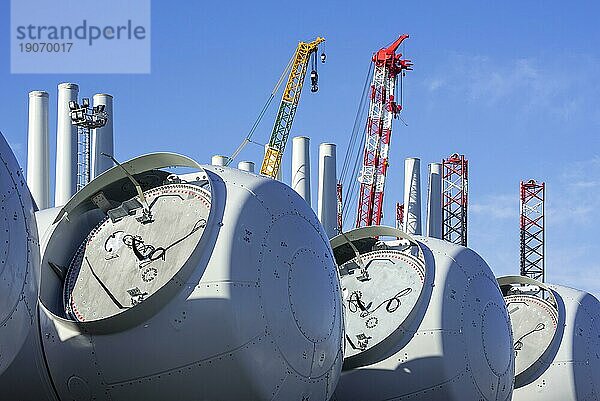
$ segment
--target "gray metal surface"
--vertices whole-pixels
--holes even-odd
[[[417,243],[398,230],[384,227],[369,227],[351,231],[346,234],[338,236],[331,240],[336,258],[340,262],[348,257],[342,256],[344,247],[348,248],[348,241],[358,242],[369,240],[375,231],[379,234],[396,235],[402,239],[395,242],[378,243],[374,242],[370,249],[356,249],[360,254],[340,264],[339,267],[345,311],[345,367],[366,366],[376,361],[381,355],[401,341],[406,329],[410,324],[416,305],[422,300],[425,280],[425,261]]]
[[[543,353],[541,349],[546,346],[547,339],[528,342],[523,341],[523,349],[528,346],[532,349],[531,353],[541,355],[537,361],[523,373],[517,376],[513,400],[518,401],[546,400],[553,401],[600,401],[600,301],[590,294],[563,286],[537,283],[538,287],[545,288],[551,292],[552,298],[556,301],[558,320],[556,333]],[[545,307],[533,303],[519,315],[511,314],[511,320],[515,321],[513,328],[517,340],[517,332],[523,332],[521,326],[534,327],[542,323],[552,324],[554,312],[548,311]],[[505,298],[509,301],[514,297],[509,295]],[[522,357],[517,350],[517,360]]]
[[[361,277],[361,273],[355,268],[351,273],[344,272],[348,265],[356,265],[356,258],[340,266],[343,297],[346,313],[346,346],[345,359],[365,352],[380,344],[396,332],[404,323],[415,307],[423,290],[425,276],[424,263],[417,258],[397,250],[391,249],[370,252],[361,256],[362,261],[369,277],[367,281]]]
[[[510,400],[513,387],[514,369],[514,358],[509,320],[502,296],[492,272],[484,261],[472,250],[437,239],[414,237],[424,257],[425,278],[422,297],[413,308],[414,318],[400,327],[400,335],[389,337],[397,340],[395,345],[386,344],[387,351],[377,353],[377,358],[369,364],[352,368],[346,363],[334,399],[338,401],[415,400]],[[396,292],[396,288],[382,287],[380,297],[390,299]],[[392,236],[390,229],[370,228],[372,234]],[[347,235],[352,242],[357,236],[351,232]],[[338,245],[343,242],[337,236],[332,242]],[[362,247],[360,241],[356,241],[357,248]],[[401,239],[407,236],[398,234]]]
[[[532,366],[543,355],[550,345],[557,331],[558,317],[558,311],[554,308],[548,302],[533,295],[513,295],[505,298],[511,321],[513,332],[514,345],[516,361],[515,371],[516,377]]]
[[[548,359],[551,352],[552,343],[557,340],[559,314],[557,301],[552,292],[547,286],[528,277],[516,276],[508,276],[497,279],[503,293],[511,321],[513,336],[513,346],[515,354],[515,378],[517,387],[528,381],[531,376],[536,374],[544,360]]]
[[[210,193],[196,186],[180,184],[170,184],[145,192],[152,219],[148,222],[141,222],[138,215],[128,215],[113,223],[108,216],[87,237],[73,258],[64,285],[66,311],[68,316],[78,321],[100,320],[131,309],[159,290],[178,273],[187,262],[199,242],[207,222],[210,210]]]
[[[0,133],[0,400],[55,400],[44,365],[38,328],[37,309],[38,287],[40,280],[40,258],[38,236],[33,202],[21,170],[4,137]]]
[[[23,346],[29,333],[35,326],[35,314],[37,298],[37,288],[39,281],[39,255],[33,203],[21,170],[10,148],[0,133],[0,374],[8,368]]]
[[[101,191],[112,204],[121,204],[135,195],[130,191],[120,191],[124,178],[113,168],[91,183],[85,193],[72,199],[50,228],[43,246],[43,269],[40,299],[40,327],[45,359],[59,400],[163,400],[176,398],[180,400],[324,400],[330,399],[338,380],[343,359],[343,332],[341,294],[337,273],[326,235],[312,210],[296,192],[279,182],[235,169],[207,166],[198,172],[170,178],[164,183],[148,180],[155,187],[144,189],[150,201],[154,193],[171,193],[176,187],[194,188],[190,191],[210,195],[210,211],[200,240],[191,237],[180,243],[181,252],[157,261],[165,275],[155,277],[157,287],[146,287],[139,269],[141,261],[123,241],[111,236],[115,230],[134,233],[156,249],[176,240],[193,230],[195,218],[206,214],[206,205],[194,206],[195,199],[182,200],[162,197],[153,206],[154,223],[141,224],[131,215],[114,224],[90,201]],[[75,285],[67,292],[86,321],[70,316],[64,308],[62,270],[74,260],[71,272]],[[168,174],[156,172],[157,163],[138,158],[131,172],[142,179],[148,175],[164,179]],[[87,257],[105,289],[90,270],[78,269],[78,249],[85,239],[79,254]],[[136,287],[149,294],[133,307],[129,287]],[[106,288],[122,304],[128,303],[128,310],[118,311],[109,303]],[[119,257],[106,259],[115,250]],[[107,252],[105,246],[120,246]]]
[[[61,210],[55,220],[55,224],[63,217],[73,213],[82,213],[86,210],[94,208],[89,201],[93,195],[103,188],[121,179],[127,178],[127,175],[120,166],[114,166],[96,178],[73,196],[65,206]],[[192,159],[182,155],[172,153],[160,152],[137,157],[121,164],[130,175],[168,167],[181,167],[200,168],[200,165]]]

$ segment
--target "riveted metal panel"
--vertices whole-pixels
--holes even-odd
[[[410,331],[408,341],[399,342],[375,362],[355,369],[344,371],[335,394],[335,400],[505,400],[510,399],[513,389],[514,361],[509,320],[499,288],[487,264],[474,252],[467,248],[431,238],[414,237],[423,252],[426,273],[432,281],[425,280],[427,293],[422,305],[417,305],[422,311],[415,320],[417,327]]]
[[[250,399],[287,400],[302,394],[310,399],[329,399],[337,383],[342,362],[343,330],[340,289],[332,253],[323,230],[311,209],[293,190],[279,182],[225,167],[206,166],[200,175],[187,174],[171,181],[183,180],[180,185],[210,188],[210,215],[201,240],[194,251],[197,255],[188,276],[169,297],[161,297],[162,306],[153,308],[142,321],[116,326],[109,330],[97,330],[87,322],[75,322],[46,309],[42,331],[50,335],[45,341],[49,364],[58,390],[63,398],[85,395],[88,387],[96,399],[127,400],[143,398],[147,400],[165,400],[176,394],[179,399],[212,399],[229,400]],[[53,229],[62,236],[68,236],[59,227],[69,223],[63,218]],[[162,291],[158,291],[131,309],[142,307]],[[160,231],[151,233],[156,243],[166,235]],[[92,217],[93,211],[81,213],[82,219]],[[107,323],[126,313],[102,319]],[[54,259],[61,259],[60,255],[52,254]]]
[[[39,246],[34,213],[34,205],[24,177],[14,155],[4,138],[0,133],[0,374],[8,367],[21,349],[30,331],[35,325],[35,307],[39,278]]]
[[[533,330],[526,330],[521,326],[536,327],[543,323],[545,332],[546,325],[551,326],[555,313],[559,314],[556,332],[547,346],[547,340],[527,342],[527,336],[523,342],[523,349],[528,345],[531,349],[530,353],[534,356],[541,353],[538,360],[523,374],[517,377],[513,400],[526,401],[539,399],[560,401],[583,400],[600,400],[600,377],[598,373],[600,368],[600,303],[593,295],[574,289],[557,285],[545,285],[531,279],[527,279],[551,294],[550,299],[555,301],[557,313],[552,310],[553,305],[542,302],[533,303],[529,298],[524,298],[530,305],[521,312],[522,316],[516,316],[516,323],[512,325],[517,339],[517,332],[524,332],[521,336]],[[507,295],[507,302],[512,301],[515,295]],[[502,277],[499,281],[510,279]]]
[[[163,288],[168,282],[176,280],[187,282],[187,276],[179,278],[182,267],[195,261],[190,259],[199,242],[206,227],[210,211],[210,193],[192,185],[170,184],[146,192],[145,196],[151,215],[151,221],[140,221],[139,215],[128,215],[113,223],[108,216],[91,232],[79,248],[72,261],[66,276],[64,288],[64,301],[67,315],[78,322],[101,320],[126,311],[133,311],[147,299]]]

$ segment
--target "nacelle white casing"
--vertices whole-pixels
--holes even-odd
[[[337,383],[343,358],[343,330],[341,297],[336,268],[325,233],[310,207],[290,188],[277,181],[226,167],[202,166],[182,156],[154,153],[123,164],[127,174],[118,166],[100,175],[66,204],[47,233],[43,246],[39,317],[44,357],[51,379],[51,388],[41,388],[30,399],[52,399],[52,392],[57,400],[131,400],[200,399],[215,400],[266,399],[329,399]],[[180,166],[196,168],[196,172],[175,177],[160,169],[169,166]],[[146,199],[141,198],[128,174],[140,184]],[[16,383],[10,394],[25,394],[20,384]],[[201,197],[206,207],[186,206]],[[150,212],[150,220],[144,217],[145,210]]]
[[[542,283],[528,278],[517,276],[506,276],[498,279],[505,296],[512,323],[517,366],[513,401],[530,401],[540,399],[555,401],[600,400],[600,302],[591,294],[564,286]]]
[[[357,400],[510,400],[513,388],[514,360],[509,320],[499,288],[491,271],[483,259],[470,249],[436,239],[407,235],[401,231],[385,227],[372,227],[365,229],[357,229],[345,234],[361,255],[369,279],[377,280],[377,271],[394,268],[399,271],[383,280],[389,285],[378,285],[379,291],[372,291],[357,270],[348,276],[342,269],[341,280],[343,291],[354,285],[362,294],[362,308],[353,308],[352,292],[344,292],[346,320],[346,355],[343,373],[333,399],[338,401]],[[344,245],[345,239],[339,236],[331,241],[338,264],[349,259],[349,247]],[[409,247],[396,245],[399,241],[390,241],[386,256],[372,237],[399,237],[410,243]],[[356,344],[359,338],[376,340],[380,343],[356,352],[349,340]],[[374,309],[382,303],[389,305],[394,298],[406,306],[392,307],[378,316]],[[348,318],[358,312],[365,318]],[[394,323],[386,327],[384,321],[394,319]],[[374,320],[368,320],[377,315],[378,324],[373,326]],[[399,313],[404,314],[400,319],[393,316]],[[410,294],[421,293],[411,299]],[[400,282],[393,277],[404,277]],[[385,331],[377,333],[379,327]]]

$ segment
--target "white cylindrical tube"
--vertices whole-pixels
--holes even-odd
[[[404,231],[409,234],[418,235],[422,235],[421,216],[421,199],[420,176],[420,159],[416,158],[408,158],[405,160],[404,201]]]
[[[293,137],[292,146],[292,161],[291,182],[291,186],[295,191],[299,193],[302,198],[305,199],[309,206],[311,205],[310,165],[310,138],[303,136]]]
[[[211,159],[211,165],[216,166],[220,166],[222,167],[226,165],[228,158],[227,156],[219,155],[213,155]]]
[[[50,207],[49,196],[49,116],[48,107],[49,97],[47,92],[43,91],[31,91],[29,95],[28,136],[27,169],[27,183],[36,204],[40,210]]]
[[[331,238],[338,234],[337,223],[337,205],[336,182],[336,144],[324,143],[319,145],[319,171],[318,194],[318,217],[322,224],[328,237]]]
[[[77,127],[72,124],[69,105],[71,101],[77,102],[79,89],[78,85],[73,83],[60,83],[58,87],[57,126],[56,147],[55,191],[55,207],[64,206],[75,193],[77,188],[77,155],[78,151],[77,142]]]
[[[107,116],[107,121],[104,127],[92,130],[91,135],[91,177],[95,178],[113,166],[113,162],[109,157],[102,155],[103,153],[114,157],[114,146],[113,123],[114,118],[113,107],[113,97],[109,94],[97,94],[93,96],[93,106],[104,105]]]
[[[238,169],[240,170],[254,173],[255,169],[255,163],[251,161],[240,161],[238,164]]]
[[[442,184],[442,163],[431,163],[429,166],[429,181],[427,205],[427,236],[441,239],[442,231],[442,202],[441,198]]]
[[[278,181],[283,182],[283,158],[280,163],[279,170],[278,169],[277,173],[276,177],[275,177]]]

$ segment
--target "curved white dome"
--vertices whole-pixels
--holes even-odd
[[[36,306],[39,281],[39,252],[33,202],[22,172],[5,138],[0,133],[0,375],[9,367],[24,345],[32,329],[36,327]]]
[[[513,325],[517,358],[517,366],[523,366],[517,371],[513,401],[528,401],[540,399],[555,401],[600,400],[600,302],[591,294],[564,286],[540,283],[526,278],[528,285],[544,290],[544,292],[527,291],[527,288],[516,286],[511,290],[505,291],[505,295]],[[524,280],[520,277],[509,276],[498,279],[504,290],[512,282]],[[515,300],[521,301],[520,305],[515,304]]]
[[[424,274],[421,296],[416,298],[412,311],[403,311],[405,318],[401,323],[391,313],[387,319],[395,319],[396,330],[389,330],[387,337],[379,342],[377,352],[365,348],[362,359],[349,350],[348,336],[362,334],[367,338],[377,339],[382,333],[373,334],[364,321],[362,327],[358,319],[346,319],[346,358],[342,375],[334,397],[336,401],[359,400],[510,400],[513,386],[514,361],[509,320],[503,299],[493,274],[483,259],[472,250],[443,241],[421,237],[410,237],[401,232],[392,233],[389,228],[370,228],[369,235],[360,235],[361,228],[345,234],[362,254],[362,259],[379,261],[367,264],[366,273],[375,278],[377,270],[388,269],[392,265],[401,270],[414,269],[409,265],[396,262],[390,257],[369,257],[387,246],[387,251],[422,260]],[[412,280],[389,278],[394,284],[387,287],[380,286],[380,294],[362,292],[362,307],[368,312],[379,303],[370,301],[369,296],[386,299],[409,287],[418,293],[419,285],[408,283]],[[352,287],[369,289],[368,281],[357,283],[358,274],[345,275],[342,268],[342,290]],[[348,252],[348,247],[342,251],[343,241],[338,237],[331,242],[337,259],[344,267],[346,257],[339,259],[340,255]],[[396,236],[402,240],[378,244],[367,238],[375,235]],[[345,294],[345,315],[352,314],[349,307],[351,299]],[[402,273],[394,276],[414,277],[413,283],[418,283],[418,274]],[[370,315],[363,311],[366,318]]]
[[[324,400],[330,398],[338,381],[343,358],[343,324],[339,281],[329,242],[313,211],[295,191],[275,180],[224,167],[201,167],[189,159],[169,153],[144,156],[123,164],[144,191],[142,197],[120,167],[113,168],[90,183],[62,209],[45,240],[42,261],[42,289],[40,295],[40,327],[44,353],[53,388],[39,388],[37,400],[54,392],[58,400],[238,400],[284,400],[297,399]],[[176,165],[196,168],[199,172],[178,176],[170,175],[159,168]],[[16,383],[10,394],[19,394],[24,383]]]

